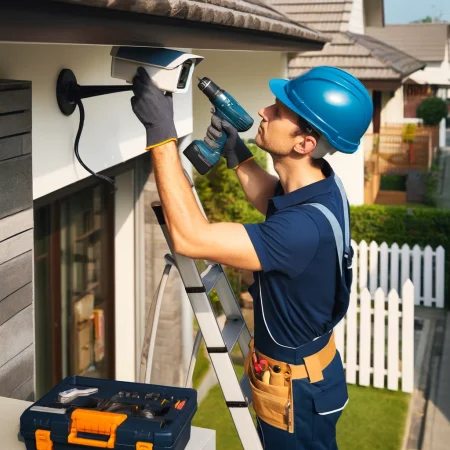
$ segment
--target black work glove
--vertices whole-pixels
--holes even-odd
[[[131,99],[132,108],[135,114],[145,127],[147,136],[147,150],[156,147],[172,140],[177,142],[177,135],[173,118],[173,101],[171,93],[166,95],[153,83],[145,69],[140,66],[137,71],[137,75],[133,79],[133,89],[134,95]]]
[[[230,124],[226,121],[213,114],[211,120],[211,124],[208,128],[204,141],[210,148],[215,149],[218,147],[216,140],[221,138],[224,131],[228,136],[228,138],[224,146],[222,155],[223,155],[227,162],[227,167],[230,169],[234,169],[244,162],[254,157],[253,155],[244,143],[238,134],[237,130]]]

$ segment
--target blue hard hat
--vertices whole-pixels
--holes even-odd
[[[313,128],[326,137],[329,143],[336,149],[345,153],[354,153],[358,148],[362,137],[371,123],[373,112],[373,105],[371,97],[364,85],[356,78],[347,72],[334,67],[320,66],[310,70],[302,75],[291,80],[277,79],[270,80],[269,85],[272,92],[280,101],[307,121]]]

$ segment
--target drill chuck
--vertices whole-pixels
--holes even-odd
[[[211,102],[212,102],[224,91],[217,86],[213,81],[206,77],[199,79],[198,88],[206,95]]]

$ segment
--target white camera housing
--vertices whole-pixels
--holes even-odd
[[[166,92],[179,93],[185,93],[189,88],[195,66],[201,62],[204,58],[200,56],[164,48],[134,47],[113,47],[111,51],[112,60],[111,71],[111,77],[121,79],[131,83],[137,72],[138,67],[143,67],[157,87]]]

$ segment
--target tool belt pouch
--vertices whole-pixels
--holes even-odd
[[[246,374],[249,379],[252,391],[252,401],[254,409],[258,417],[265,422],[279,429],[293,433],[293,410],[292,387],[291,381],[288,386],[283,386],[268,384],[264,383],[257,378],[255,374],[252,362],[252,357],[253,349],[251,349],[248,354],[244,364]],[[278,382],[275,384],[282,384]],[[282,376],[281,374],[275,374]]]

